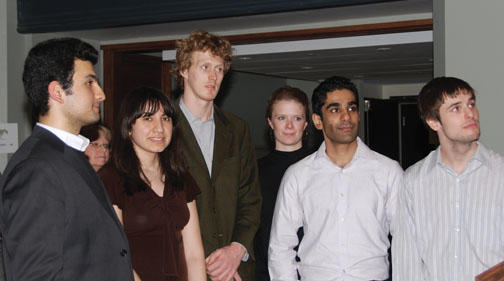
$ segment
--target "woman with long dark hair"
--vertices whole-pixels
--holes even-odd
[[[184,159],[180,149],[175,109],[167,96],[158,90],[143,87],[135,90],[124,97],[118,116],[118,124],[114,135],[112,155],[110,163],[102,168],[99,173],[108,191],[114,208],[124,227],[130,246],[133,268],[136,280],[151,281],[179,280],[200,281],[206,280],[204,255],[195,200],[200,191],[196,183],[186,169]]]

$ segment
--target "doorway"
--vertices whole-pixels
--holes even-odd
[[[392,97],[389,99],[380,99],[364,98],[365,111],[364,115],[365,119],[365,142],[371,149],[399,162],[403,169],[407,169],[411,165],[424,158],[428,153],[436,148],[438,144],[434,133],[424,124],[419,115],[416,96],[404,96],[400,97]]]

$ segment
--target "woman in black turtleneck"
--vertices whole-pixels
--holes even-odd
[[[308,124],[309,112],[308,103],[308,99],[305,93],[299,89],[288,86],[284,86],[274,91],[268,102],[266,110],[266,118],[270,128],[270,134],[274,140],[275,148],[270,154],[258,160],[259,178],[263,200],[261,214],[261,221],[260,226],[254,241],[254,247],[256,258],[256,281],[270,281],[267,264],[269,239],[273,215],[277,194],[281,180],[285,172],[290,165],[300,160],[309,154],[308,150],[304,148],[302,143],[304,132]]]

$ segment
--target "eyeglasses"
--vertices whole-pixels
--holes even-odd
[[[99,144],[101,143],[91,142],[89,145],[95,149],[97,149],[102,148],[106,150],[110,150],[111,145],[107,143]]]

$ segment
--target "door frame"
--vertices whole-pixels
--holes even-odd
[[[243,34],[223,36],[233,45],[265,43],[298,40],[303,40],[352,36],[370,35],[405,32],[433,30],[433,19],[426,19],[367,24],[333,27],[283,31]],[[124,53],[139,52],[152,52],[175,49],[175,40],[157,41],[102,45],[101,49],[103,52],[103,88],[108,97],[104,104],[104,123],[113,128],[115,112],[116,110],[113,105],[114,95],[115,64],[121,57]],[[169,94],[171,89],[170,62],[163,62],[162,67],[162,91]]]

